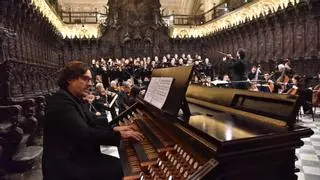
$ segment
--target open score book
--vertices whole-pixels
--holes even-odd
[[[148,102],[156,107],[160,109],[162,108],[166,100],[170,90],[171,85],[174,79],[175,78],[169,77],[152,77],[152,78],[149,84],[144,100]]]

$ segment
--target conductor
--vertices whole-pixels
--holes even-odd
[[[44,135],[43,144],[44,150],[42,162],[43,180],[94,180],[117,179],[122,179],[122,169],[119,159],[111,156],[101,154],[100,149],[100,145],[109,145],[118,146],[122,138],[131,138],[138,141],[142,141],[142,135],[134,130],[129,126],[115,127],[116,128],[106,127],[99,127],[94,124],[94,116],[89,110],[88,103],[82,99],[87,96],[92,85],[92,77],[89,66],[79,61],[72,61],[62,70],[57,83],[61,89],[48,98],[44,126]]]
[[[232,78],[232,86],[233,88],[242,89],[248,89],[248,82],[246,82],[248,78],[247,72],[248,66],[248,62],[245,58],[245,50],[241,48],[237,50],[237,57],[235,58],[233,58],[231,54],[226,54],[226,57],[223,58],[223,61],[227,63],[227,67],[230,69]]]

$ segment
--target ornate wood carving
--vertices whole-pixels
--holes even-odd
[[[150,0],[132,1],[116,0],[118,1],[108,1],[109,9],[108,19],[106,20],[104,29],[102,28],[103,35],[101,38],[101,51],[103,57],[122,57],[151,56],[155,54],[159,55],[159,47],[162,42],[165,43],[168,38],[167,29],[162,21],[160,17],[160,4],[159,0],[154,1]]]

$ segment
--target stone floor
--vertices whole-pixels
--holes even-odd
[[[297,173],[298,177],[298,180],[320,180],[320,109],[315,116],[315,122],[310,115],[301,115],[299,124],[304,126],[312,128],[315,133],[309,138],[303,139],[305,145],[299,149],[296,150],[296,154],[298,158],[298,161],[296,161],[296,167],[300,169],[300,172]],[[41,164],[41,160],[38,160],[34,167],[30,171],[23,173],[18,173],[9,175],[2,180],[42,180]],[[102,147],[101,149],[103,153],[112,155],[118,157],[117,147],[110,148]]]
[[[314,132],[314,136],[313,134],[310,138],[306,138],[302,139],[304,142],[304,146],[296,150],[296,154],[298,158],[298,161],[296,161],[296,167],[300,169],[300,173],[297,173],[298,177],[298,180],[320,180],[320,126],[320,112],[318,112],[315,117],[315,120],[313,121],[311,116],[310,115],[306,116],[302,116],[300,124],[306,127],[311,127]]]

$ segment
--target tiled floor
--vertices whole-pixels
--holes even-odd
[[[315,121],[313,121],[311,115],[306,116],[302,116],[300,124],[306,127],[310,127],[314,131],[314,135],[313,135],[309,138],[304,138],[303,140],[305,144],[301,148],[296,150],[296,154],[298,158],[298,161],[296,161],[296,167],[300,169],[300,173],[297,173],[298,177],[298,180],[320,180],[320,114],[318,113],[315,117]]]
[[[316,115],[314,123],[311,116],[305,116],[305,115],[300,118],[302,120],[298,123],[304,126],[312,128],[315,134],[309,138],[303,139],[305,145],[299,149],[296,150],[296,154],[298,158],[298,161],[296,161],[296,167],[300,169],[300,172],[297,173],[298,177],[298,180],[320,180],[320,112]],[[31,171],[23,173],[13,174],[4,178],[4,180],[42,180],[41,165],[41,161],[38,162]],[[102,147],[102,153],[110,154],[116,157],[118,156],[117,147],[112,147],[110,148]]]

